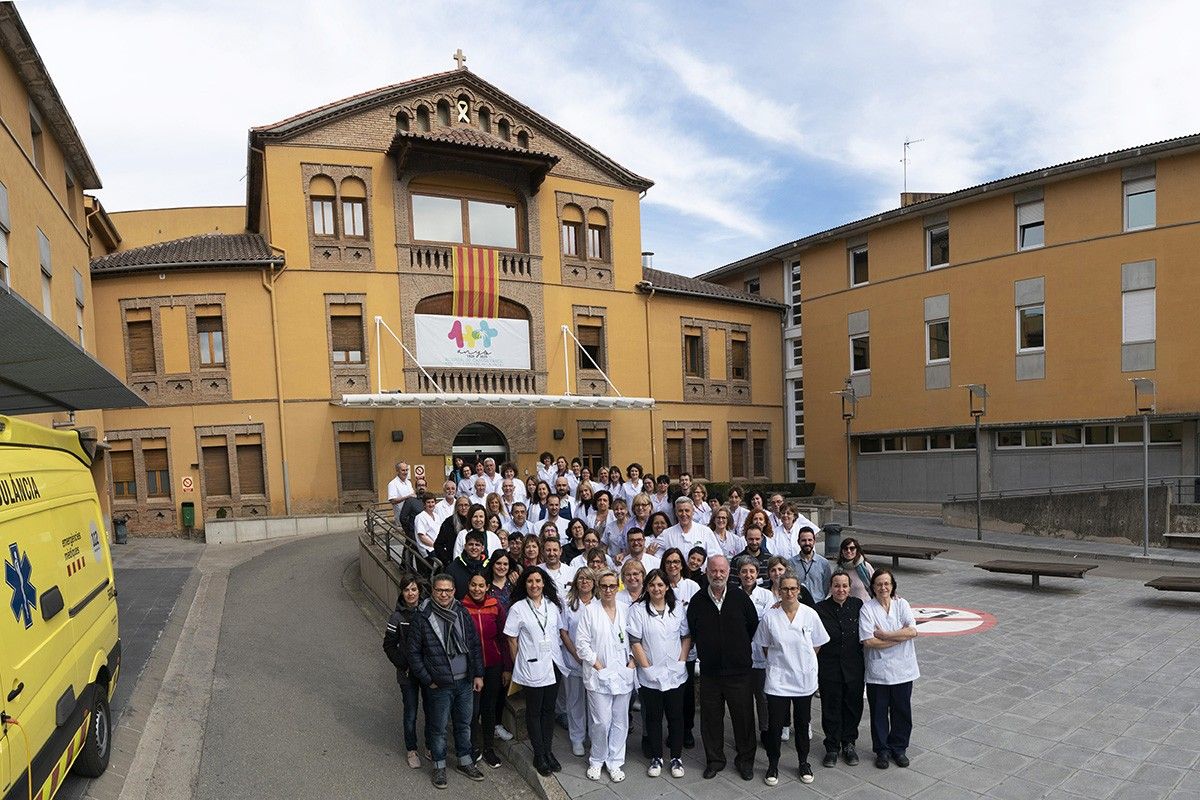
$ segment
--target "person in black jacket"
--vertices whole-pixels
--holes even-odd
[[[709,556],[706,570],[709,584],[708,589],[695,594],[688,605],[687,618],[699,658],[701,731],[706,757],[705,779],[711,779],[725,767],[724,738],[724,708],[728,705],[735,741],[735,766],[743,780],[752,780],[757,745],[755,728],[751,644],[759,622],[757,612],[750,598],[742,591],[728,591],[729,561],[724,555]]]
[[[458,496],[455,505],[454,512],[444,520],[439,530],[432,553],[443,565],[448,566],[453,559],[454,544],[459,533],[465,529],[470,529],[469,513],[471,506],[470,499],[465,496]]]
[[[396,668],[397,680],[402,689],[403,709],[403,726],[408,765],[417,770],[421,765],[418,750],[416,725],[421,685],[411,677],[408,660],[407,641],[413,618],[421,602],[428,594],[421,579],[413,574],[403,574],[399,581],[400,590],[395,609],[388,620],[382,647],[387,656]],[[426,733],[426,743],[429,744],[428,727]]]
[[[859,616],[864,602],[850,595],[850,577],[840,570],[833,573],[830,583],[830,597],[816,604],[816,610],[831,640],[818,651],[818,680],[822,709],[822,723],[826,753],[822,762],[825,767],[835,767],[840,752],[849,766],[859,762],[855,747],[863,710],[864,678],[864,653],[859,637]]]
[[[483,671],[481,643],[469,614],[454,597],[454,579],[448,574],[438,574],[432,580],[432,599],[415,613],[408,639],[408,660],[411,673],[428,691],[426,707],[427,731],[433,763],[432,783],[438,789],[446,788],[447,725],[452,720],[458,764],[457,771],[475,781],[484,781],[484,776],[474,765],[471,743],[471,729],[474,693],[482,690]]]
[[[466,535],[462,554],[452,562],[448,571],[455,584],[455,599],[460,601],[466,596],[471,576],[484,574],[488,562],[485,557],[486,535],[483,531],[470,530]]]

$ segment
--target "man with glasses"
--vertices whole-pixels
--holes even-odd
[[[695,594],[687,607],[688,626],[695,642],[699,664],[701,731],[706,761],[704,779],[711,779],[724,769],[726,762],[724,747],[724,720],[727,707],[733,729],[735,745],[735,765],[742,780],[751,781],[757,746],[754,713],[751,643],[759,623],[758,614],[750,598],[742,591],[728,591],[729,560],[718,552],[707,560],[708,588]]]
[[[459,773],[475,781],[484,781],[484,776],[474,765],[471,747],[471,728],[474,694],[482,690],[483,680],[482,651],[478,635],[468,613],[454,598],[455,580],[447,574],[439,574],[432,579],[432,600],[415,613],[408,639],[408,659],[412,675],[427,689],[427,735],[433,763],[432,783],[437,789],[447,788],[447,726],[452,723]]]

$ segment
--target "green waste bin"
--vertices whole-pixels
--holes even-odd
[[[183,528],[190,529],[195,527],[195,508],[193,502],[183,502],[181,506],[181,519]]]

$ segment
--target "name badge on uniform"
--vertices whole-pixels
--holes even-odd
[[[539,651],[542,653],[547,653],[547,654],[552,652],[552,644],[551,640],[543,638],[539,643]]]

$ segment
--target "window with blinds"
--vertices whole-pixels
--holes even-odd
[[[142,451],[148,497],[170,497],[170,480],[168,464],[168,456],[164,441],[157,439],[158,445],[148,445],[144,441]]]
[[[196,319],[197,336],[200,362],[201,366],[223,366],[225,362],[225,351],[223,325],[223,320],[219,313],[214,314],[198,315]]]
[[[205,496],[230,496],[232,492],[227,446],[222,436],[220,443],[201,447]]]
[[[374,485],[370,441],[339,441],[339,453],[341,468],[341,488],[343,492],[358,491],[374,491]]]
[[[1124,292],[1122,296],[1122,318],[1123,344],[1155,341],[1156,336],[1156,289],[1151,288]]]
[[[667,475],[673,479],[677,479],[684,470],[684,440],[680,437],[669,437],[666,441],[665,455],[666,461]]]
[[[126,326],[127,342],[130,355],[130,370],[135,373],[151,373],[156,372],[156,366],[153,336],[153,322],[149,319],[127,321]]]
[[[136,499],[136,479],[133,452],[127,451],[114,451],[109,454],[113,485],[113,494],[115,499]]]
[[[1016,207],[1018,248],[1022,250],[1037,248],[1044,245],[1044,201],[1038,201],[1021,204]]]
[[[581,458],[584,467],[590,470],[592,475],[596,475],[602,466],[608,464],[608,448],[607,431],[590,431],[584,435],[581,444]]]
[[[239,488],[241,495],[265,495],[265,481],[263,451],[261,441],[244,441],[244,437],[239,436],[236,446],[236,454],[238,466]],[[259,438],[255,436],[246,438]]]
[[[741,437],[731,439],[729,444],[730,450],[730,478],[744,478],[747,476],[746,469],[746,439]]]
[[[597,320],[588,324],[578,324],[577,329],[577,336],[579,341],[578,364],[578,369],[583,370],[606,369],[603,341],[603,329]]]
[[[709,476],[708,465],[708,441],[706,437],[694,437],[690,440],[692,457],[690,467],[690,472],[693,478],[702,479],[707,479]]]
[[[730,342],[731,364],[731,377],[736,380],[748,380],[749,374],[749,368],[748,341],[743,334],[733,333]]]
[[[752,457],[753,471],[755,476],[768,476],[768,460],[767,439],[764,437],[755,437],[752,441]]]
[[[330,320],[332,347],[332,359],[335,364],[357,364],[363,362],[364,340],[361,306],[354,306],[356,311],[334,311]]]
[[[1123,185],[1124,199],[1124,216],[1125,230],[1128,231],[1154,227],[1156,223],[1156,177],[1152,176],[1125,181]]]

